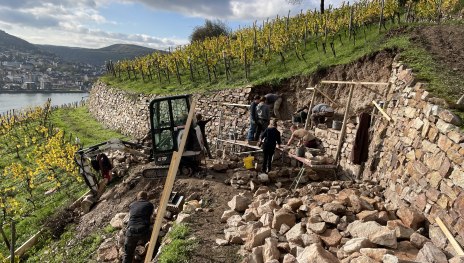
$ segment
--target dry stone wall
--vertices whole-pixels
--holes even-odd
[[[451,254],[455,253],[434,221],[437,216],[441,218],[460,244],[464,247],[464,135],[458,126],[462,124],[458,117],[448,110],[434,103],[440,100],[432,98],[420,82],[414,85],[414,77],[410,70],[401,65],[395,64],[393,70],[391,81],[394,85],[386,111],[394,122],[389,122],[385,119],[377,120],[374,125],[374,134],[369,150],[370,157],[363,175],[364,179],[373,180],[386,188],[385,194],[386,200],[396,207],[411,207],[424,214],[430,223],[428,235],[436,245]]]
[[[154,95],[134,94],[109,87],[104,83],[98,81],[93,87],[90,93],[89,104],[89,110],[93,116],[107,127],[118,131],[125,135],[138,139],[143,138],[149,131],[149,102],[158,96]],[[221,111],[223,112],[221,123],[221,128],[223,132],[223,138],[227,137],[230,130],[235,128],[240,139],[244,140],[248,126],[249,120],[248,108],[244,107],[223,105],[223,103],[244,104],[249,104],[249,95],[252,88],[246,87],[241,89],[230,89],[201,94],[194,94],[194,99],[197,103],[196,107],[196,111],[204,116],[204,118],[214,117],[207,127],[207,133],[210,141],[215,141],[217,134],[220,120],[219,116]]]

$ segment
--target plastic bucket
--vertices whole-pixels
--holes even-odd
[[[305,146],[301,146],[296,148],[296,153],[297,157],[305,157],[305,152],[306,148]]]
[[[253,161],[254,161],[254,157],[252,156],[248,156],[243,159],[244,165],[244,166],[246,169],[250,169],[254,168]]]
[[[332,128],[335,130],[341,130],[342,126],[342,122],[337,120],[334,120],[332,123]]]

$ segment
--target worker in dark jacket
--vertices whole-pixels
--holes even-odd
[[[255,141],[259,141],[261,135],[264,130],[268,127],[270,119],[270,109],[268,105],[266,103],[266,99],[264,96],[260,98],[260,101],[256,108],[257,118],[257,131],[255,137]]]
[[[280,94],[270,93],[265,95],[266,101],[266,102],[273,111],[274,115],[277,119],[281,119],[280,111],[280,107],[282,103],[282,95]]]
[[[213,158],[211,154],[207,140],[205,128],[206,124],[212,120],[214,118],[212,117],[211,117],[205,120],[203,120],[203,118],[202,114],[198,113],[197,115],[196,113],[197,125],[199,126],[203,140],[204,146],[208,155],[208,156],[211,160]]]
[[[281,143],[281,135],[277,128],[277,122],[274,118],[270,124],[270,126],[265,129],[260,138],[260,145],[262,144],[264,159],[262,167],[262,173],[268,173],[271,169],[271,165],[273,156],[277,145],[280,147]]]
[[[137,201],[131,203],[129,207],[130,211],[129,212],[130,216],[125,235],[123,263],[130,263],[133,261],[135,250],[137,245],[141,240],[144,244],[149,241],[151,232],[150,227],[152,217],[154,210],[154,205],[148,201],[148,194],[144,191],[142,191],[137,194]]]
[[[258,118],[256,109],[258,104],[260,103],[260,96],[256,95],[255,97],[254,95],[254,99],[250,106],[250,125],[247,138],[248,142],[254,141],[257,127],[257,122]]]

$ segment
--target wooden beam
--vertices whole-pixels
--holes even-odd
[[[349,95],[347,103],[345,107],[345,111],[343,121],[342,128],[340,134],[337,150],[335,158],[335,163],[338,163],[338,158],[339,160],[341,150],[343,143],[346,130],[346,128],[348,116],[349,109],[351,105],[352,96],[353,96],[354,85],[353,84],[350,88]]]
[[[383,109],[381,106],[374,101],[372,101],[373,104],[379,111],[389,122],[393,120]]]
[[[304,128],[306,130],[310,128],[310,118],[312,113],[312,109],[313,107],[316,94],[317,91],[315,90],[314,89],[313,93],[309,106],[308,113]],[[317,87],[316,85],[315,89]]]
[[[322,94],[322,95],[330,101],[335,105],[338,105],[337,102],[336,102],[332,99],[328,96],[330,95],[328,95],[316,87],[315,86],[315,90]]]
[[[39,230],[36,234],[31,237],[17,249],[15,250],[14,255],[20,257],[26,253],[30,248],[36,244],[43,230]],[[11,254],[10,256],[5,259],[9,259],[11,258]]]
[[[435,220],[453,247],[456,252],[457,255],[460,256],[464,256],[464,252],[453,236],[443,222],[439,217],[436,217]]]
[[[321,80],[320,84],[341,84],[358,85],[384,85],[386,86],[390,84],[387,82],[365,82],[347,81],[339,81],[325,80]]]
[[[158,206],[155,222],[153,226],[153,230],[151,236],[144,263],[148,263],[152,261],[154,249],[157,242],[161,226],[166,210],[169,198],[172,191],[175,179],[188,136],[188,132],[190,129],[194,114],[196,104],[194,100],[190,107],[188,118],[185,126],[180,145],[178,151],[174,151],[172,157],[165,184],[161,198],[159,208]]]
[[[249,107],[251,106],[247,104],[243,104],[229,103],[222,103],[222,105],[228,106],[243,107]]]

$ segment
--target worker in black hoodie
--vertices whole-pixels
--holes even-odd
[[[281,135],[277,128],[277,120],[273,119],[270,124],[270,126],[266,128],[260,137],[260,141],[259,143],[263,150],[264,159],[262,167],[262,173],[268,173],[271,169],[271,165],[273,156],[277,145],[280,147],[281,143]]]

